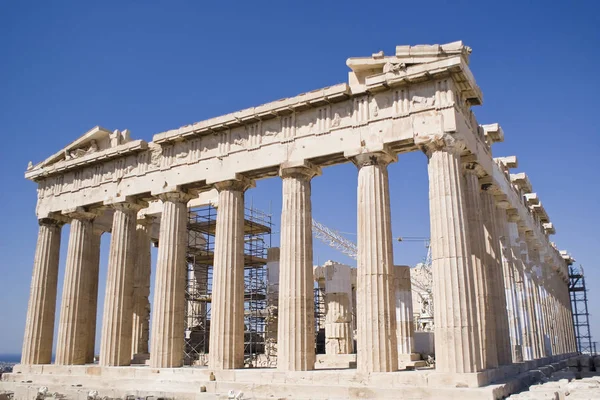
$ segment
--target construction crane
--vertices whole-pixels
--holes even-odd
[[[429,237],[402,236],[395,239],[400,242],[424,242],[427,249],[427,254],[423,263],[419,263],[416,268],[419,268],[420,275],[418,279],[411,274],[411,285],[413,289],[419,296],[421,303],[421,308],[416,322],[417,326],[420,330],[429,330],[433,329],[433,292],[432,294],[433,281],[431,268],[432,262],[430,241]],[[356,260],[357,258],[357,245],[353,242],[347,239],[339,232],[332,229],[313,219],[312,220],[313,235],[318,239],[329,246]]]

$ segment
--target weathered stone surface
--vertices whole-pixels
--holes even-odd
[[[482,362],[480,354],[480,340],[477,323],[477,304],[474,294],[474,279],[471,261],[471,251],[466,229],[467,223],[464,187],[460,157],[461,148],[450,139],[448,142],[427,149],[428,161],[432,259],[434,286],[434,301],[445,306],[435,308],[435,332],[436,370],[442,372],[465,373],[475,372],[482,369]]]
[[[131,361],[131,347],[133,323],[133,289],[136,243],[136,225],[137,213],[142,207],[132,202],[123,202],[110,205],[114,210],[106,289],[99,364],[106,366],[112,366],[129,365]]]
[[[22,364],[47,364],[51,362],[57,289],[58,272],[62,222],[49,219],[39,221],[39,231],[33,269],[30,293],[21,361]]]
[[[150,230],[152,221],[151,217],[146,217],[142,219],[138,219],[136,227],[136,256],[134,260],[133,303],[132,355],[132,357],[137,354],[145,354],[149,352],[149,337],[150,305],[149,300],[151,276],[151,234]]]
[[[499,365],[506,365],[512,363],[512,353],[511,349],[509,329],[503,271],[500,250],[500,239],[498,236],[496,205],[492,190],[488,188],[481,193],[482,199],[484,230],[485,240],[486,270],[490,280],[488,286],[491,292],[491,306],[492,304],[490,319],[495,322],[487,326],[489,330],[493,327],[493,331],[486,332],[486,336],[493,336],[495,339],[496,360]]]
[[[410,359],[415,350],[414,341],[414,323],[413,314],[412,295],[410,275],[410,267],[397,265],[393,267],[394,277],[392,287],[394,293],[396,313],[397,331],[396,329],[397,344],[399,359]]]
[[[326,304],[325,331],[325,350],[327,355],[346,354],[350,354],[353,350],[353,335],[352,320],[353,308],[351,300],[352,294],[352,270],[349,266],[332,262],[326,262],[323,267],[325,270],[325,300]]]
[[[91,240],[91,247],[92,245],[91,255],[89,281],[89,294],[90,298],[89,307],[89,313],[88,318],[89,322],[86,357],[86,363],[93,363],[95,359],[96,329],[97,325],[97,312],[98,296],[99,274],[100,253],[101,237],[103,233],[102,229],[94,228]]]
[[[63,365],[77,365],[86,363],[89,322],[89,308],[90,300],[89,285],[91,269],[89,265],[95,261],[92,244],[93,228],[92,220],[96,215],[77,210],[72,216],[65,274],[56,352],[56,364]]]
[[[153,304],[154,308],[152,324],[150,365],[155,368],[176,367],[182,366],[183,362],[184,330],[185,286],[187,234],[187,226],[188,216],[186,204],[192,198],[188,194],[177,191],[164,193],[159,195],[163,203],[163,212],[161,221]]]
[[[395,304],[392,288],[393,278],[392,240],[388,173],[387,165],[395,159],[385,152],[359,154],[352,160],[358,167],[358,218],[357,291],[357,370],[363,372],[388,372],[398,369]]]
[[[480,341],[479,352],[483,368],[494,368],[498,366],[498,361],[496,349],[496,342],[494,306],[493,289],[494,280],[490,273],[493,268],[487,268],[487,261],[485,250],[484,221],[482,215],[483,209],[482,205],[480,185],[476,167],[471,164],[465,164],[465,205],[467,216],[468,238],[471,251],[471,262],[473,273],[473,285],[476,315],[475,323]]]
[[[321,171],[305,161],[301,163],[290,163],[283,166],[280,171],[283,186],[281,225],[280,256],[279,274],[278,337],[277,369],[284,371],[302,371],[314,369],[315,357],[315,344],[313,274],[311,183],[311,179]]]
[[[219,192],[219,203],[215,238],[213,278],[213,290],[210,338],[210,347],[208,363],[209,367],[216,370],[242,368],[244,352],[244,234],[243,230],[244,216],[244,191],[251,186],[251,181],[241,178],[217,183],[216,187]]]

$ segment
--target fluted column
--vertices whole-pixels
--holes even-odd
[[[537,252],[538,251],[535,247],[534,243],[529,235],[528,249],[530,269],[529,280],[529,291],[531,306],[532,338],[532,345],[534,358],[538,359],[543,357],[542,351],[541,336],[540,314],[539,309],[539,296],[537,279],[538,269],[539,271]]]
[[[478,333],[476,300],[474,294],[474,279],[471,260],[471,252],[467,230],[464,187],[460,159],[460,148],[449,138],[446,146],[429,147],[428,152],[429,193],[433,282],[433,297],[437,305],[434,310],[435,330],[436,372],[460,373],[475,372],[482,369],[481,358],[479,354],[480,338]]]
[[[566,338],[567,345],[566,346],[566,353],[573,353],[577,351],[573,318],[572,311],[572,307],[571,303],[569,289],[568,291],[569,286],[568,279],[567,282],[562,281],[563,289],[563,296],[565,303],[566,323],[567,327]]]
[[[518,309],[519,305],[517,293],[516,274],[516,268],[511,246],[511,239],[508,227],[508,217],[505,209],[497,208],[497,222],[498,234],[500,242],[500,251],[506,295],[507,312],[509,327],[512,356],[512,362],[523,362],[521,329],[519,312]]]
[[[352,353],[353,347],[353,339],[351,322],[352,320],[352,305],[351,301],[352,293],[352,269],[348,266],[331,262],[327,262],[323,267],[324,271],[325,293],[326,312],[325,321],[325,350],[326,354],[348,354]]]
[[[500,253],[500,240],[498,236],[498,231],[496,219],[496,207],[492,187],[486,185],[485,190],[481,192],[482,199],[483,213],[482,213],[484,225],[485,237],[486,270],[489,274],[490,283],[489,287],[492,294],[492,302],[493,307],[491,311],[495,322],[494,326],[496,343],[497,361],[499,365],[506,365],[512,363],[512,356],[509,333],[505,291],[502,264]]]
[[[91,270],[90,266],[95,260],[92,243],[93,229],[92,219],[97,215],[80,209],[68,214],[73,218],[70,224],[70,233],[63,289],[56,353],[56,365],[78,365],[85,364],[88,351],[89,310],[90,300],[89,286]]]
[[[395,296],[397,331],[396,331],[399,362],[405,362],[412,361],[414,353],[414,325],[411,284],[410,275],[410,266],[393,266],[394,275],[393,288]]]
[[[528,268],[528,257],[527,246],[524,240],[523,226],[517,226],[517,238],[518,248],[515,249],[518,255],[517,259],[519,274],[519,279],[517,287],[519,292],[521,305],[520,309],[521,315],[523,346],[523,357],[525,361],[534,360],[533,347],[532,324],[532,317],[530,305]]]
[[[550,313],[549,306],[549,296],[547,288],[547,278],[545,278],[544,283],[540,290],[540,295],[542,303],[542,314],[544,326],[544,347],[546,356],[550,356],[553,354],[551,344],[551,321],[552,317]]]
[[[320,170],[307,162],[287,163],[281,166],[280,173],[283,188],[282,201],[280,255],[279,299],[278,314],[278,349],[277,366],[279,370],[290,371],[302,371],[314,369],[315,357],[315,342],[314,311],[312,230],[311,179],[316,175],[320,174]]]
[[[396,159],[394,155],[385,152],[359,154],[352,159],[358,168],[357,241],[358,248],[357,257],[357,369],[362,372],[384,372],[395,371],[398,367],[395,304],[392,288],[393,278],[393,265],[389,182],[387,165]]]
[[[550,285],[549,296],[550,294],[549,304],[549,308],[551,317],[550,319],[551,337],[552,351],[554,355],[560,354],[562,352],[560,351],[559,338],[560,324],[556,317],[557,313],[557,308],[555,286],[555,281],[554,283],[555,276],[553,276]]]
[[[49,364],[51,361],[54,331],[54,324],[56,309],[57,285],[62,222],[52,219],[39,219],[39,226],[38,237],[34,261],[27,315],[21,360],[21,364]]]
[[[265,340],[267,344],[265,352],[268,356],[276,356],[277,352],[278,324],[276,313],[278,308],[279,294],[279,282],[280,260],[280,247],[272,247],[267,250],[267,304],[268,316],[265,322],[266,326]]]
[[[133,295],[133,319],[132,342],[132,357],[138,354],[145,354],[149,353],[149,329],[150,307],[149,299],[151,276],[151,232],[153,217],[145,217],[137,220],[135,237],[136,255],[134,262]]]
[[[214,370],[243,368],[244,343],[244,192],[252,183],[246,179],[241,178],[217,183],[215,186],[219,193],[215,238],[210,333],[208,366]],[[279,303],[281,308],[281,297]]]
[[[540,358],[540,351],[538,335],[537,313],[536,308],[536,302],[535,298],[534,289],[535,285],[533,276],[533,272],[530,268],[529,272],[525,272],[526,282],[527,297],[528,305],[528,309],[530,328],[530,335],[532,359],[536,359]]]
[[[546,357],[545,340],[545,333],[546,329],[544,321],[542,298],[543,269],[542,261],[539,249],[536,249],[534,254],[535,270],[535,298],[537,315],[538,337],[541,358]]]
[[[485,243],[480,184],[476,171],[478,166],[470,163],[465,165],[465,199],[468,233],[466,237],[469,241],[471,252],[471,261],[474,285],[474,294],[476,313],[476,324],[480,341],[479,352],[483,368],[494,368],[498,366],[495,325],[493,289],[493,276],[490,276],[491,268],[486,268]]]
[[[131,344],[133,317],[133,286],[135,251],[135,237],[137,212],[143,207],[133,202],[122,202],[109,204],[114,210],[109,257],[105,296],[100,355],[100,364],[104,366],[116,366],[131,365]]]
[[[563,316],[562,321],[563,328],[561,332],[562,353],[571,353],[577,351],[576,347],[573,322],[572,312],[570,300],[570,296],[568,290],[568,285],[561,277],[557,276],[557,293],[559,309],[559,313]]]
[[[164,368],[179,367],[183,365],[186,268],[187,234],[187,228],[188,216],[187,203],[191,198],[189,194],[179,191],[157,194],[163,205],[163,210],[160,224],[158,253],[157,257],[152,319],[152,328],[150,352],[150,365],[154,368]]]
[[[97,309],[98,295],[99,273],[100,252],[101,238],[103,231],[95,227],[91,236],[91,248],[89,282],[89,305],[88,324],[89,322],[86,357],[86,363],[93,363],[95,355],[96,329],[97,325]]]

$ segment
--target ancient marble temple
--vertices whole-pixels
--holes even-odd
[[[505,140],[499,123],[479,124],[471,108],[482,104],[482,94],[469,67],[471,49],[459,42],[442,45],[397,46],[395,53],[349,58],[347,82],[156,134],[151,142],[132,139],[130,132],[96,127],[42,162],[29,166],[24,176],[37,184],[39,230],[24,339],[21,372],[42,375],[50,370],[52,347],[56,340],[55,366],[89,366],[99,353],[98,366],[106,376],[113,367],[128,366],[119,373],[142,368],[130,365],[149,353],[148,372],[183,366],[186,225],[188,207],[205,203],[207,193],[218,193],[209,366],[212,381],[242,379],[224,372],[243,367],[243,248],[244,192],[261,179],[282,179],[283,206],[281,210],[277,371],[286,374],[315,369],[311,181],[330,165],[349,162],[355,164],[357,193],[358,245],[356,277],[356,372],[397,383],[399,359],[409,351],[413,325],[396,310],[396,299],[410,297],[409,273],[394,269],[390,213],[402,203],[390,204],[388,166],[410,151],[421,151],[428,161],[436,361],[427,381],[454,388],[483,386],[572,355],[576,351],[567,283],[567,267],[574,260],[548,239],[556,231],[525,173],[512,173],[518,166],[516,157],[492,157],[493,144]],[[100,239],[110,231],[110,247],[103,319],[97,322]],[[150,244],[157,240],[159,244],[151,321],[149,326]],[[344,306],[339,306],[340,320],[331,321],[331,329],[350,331]],[[58,268],[65,268],[62,298],[57,302]],[[60,245],[67,246],[66,266],[59,266]],[[69,243],[61,243],[61,230],[69,225]],[[345,290],[335,289],[335,298],[347,304]],[[96,328],[101,326],[101,347],[95,349]],[[57,338],[53,338],[55,314],[60,314]],[[337,346],[352,352],[350,340]],[[322,370],[306,375],[315,381]]]

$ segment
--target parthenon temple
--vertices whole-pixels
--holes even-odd
[[[556,232],[540,198],[514,156],[494,157],[493,145],[505,139],[500,123],[479,124],[471,108],[482,104],[483,97],[469,66],[471,49],[460,41],[441,45],[397,46],[394,54],[377,53],[347,59],[349,81],[156,134],[150,142],[133,138],[128,130],[108,130],[97,126],[41,163],[29,165],[24,176],[37,184],[39,226],[21,362],[4,380],[81,387],[101,393],[163,396],[194,399],[240,389],[253,398],[500,398],[518,389],[521,381],[536,368],[562,362],[577,354],[568,288],[568,267],[575,260],[549,239]],[[428,162],[430,231],[435,361],[415,368],[414,324],[409,267],[397,265],[392,255],[391,209],[390,192],[388,166],[412,151],[421,151]],[[357,201],[357,266],[352,268],[334,263],[313,266],[311,183],[328,166],[350,162],[357,168]],[[245,191],[261,179],[282,179],[282,199],[279,248],[264,249],[264,254],[248,255],[248,236],[254,228],[244,203]],[[266,309],[275,302],[269,335],[255,332],[263,345],[253,351],[270,357],[270,364],[247,364],[248,277],[254,262],[267,267]],[[191,363],[186,355],[191,335],[207,320],[185,317],[187,307],[210,308],[210,324],[200,358]],[[111,238],[102,320],[97,322],[100,238]],[[210,299],[190,306],[189,275],[210,285]],[[67,246],[62,297],[57,308],[60,245]],[[210,206],[215,217],[204,221],[190,219],[196,209]],[[321,288],[327,313],[316,319],[315,293]],[[193,257],[207,256],[211,271],[191,265]],[[325,332],[324,350],[318,351],[317,323]],[[158,246],[155,270],[151,270],[151,245]],[[190,238],[195,231],[198,251],[190,256]],[[69,243],[61,243],[61,231],[69,225]],[[101,347],[95,348],[96,328],[101,331]],[[153,299],[149,298],[151,272],[154,276]],[[56,312],[60,314],[56,338],[54,324]],[[270,223],[262,226],[270,235]]]

